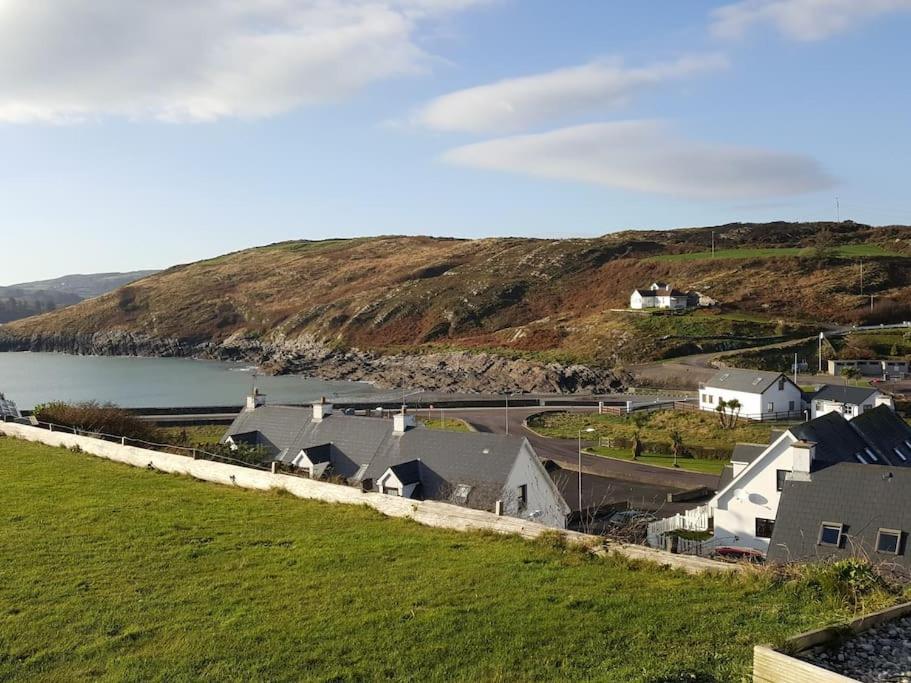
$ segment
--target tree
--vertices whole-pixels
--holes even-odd
[[[671,447],[674,458],[673,467],[679,467],[678,460],[680,458],[685,457],[686,452],[682,435],[677,429],[671,433]]]
[[[736,425],[741,407],[741,403],[737,399],[733,399],[726,401],[720,398],[716,409],[723,429],[733,429]]]
[[[893,344],[891,347],[889,352],[890,356],[894,357],[899,355],[897,344]]]
[[[638,460],[642,453],[642,443],[640,437],[640,432],[638,429],[634,434],[633,438],[632,457],[633,460]]]
[[[856,367],[852,366],[848,366],[841,370],[841,376],[845,379],[845,384],[847,387],[848,382],[860,379],[862,375]]]
[[[836,254],[836,248],[835,239],[830,230],[827,228],[818,233],[817,237],[813,246],[811,254],[814,259],[822,263],[832,259]]]

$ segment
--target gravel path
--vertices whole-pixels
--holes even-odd
[[[836,648],[824,651],[807,657],[812,663],[840,674],[867,683],[911,683],[911,615],[869,630],[843,643]]]

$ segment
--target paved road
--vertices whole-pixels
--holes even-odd
[[[691,489],[702,486],[714,487],[718,480],[716,476],[666,468],[659,468],[634,462],[617,460],[582,454],[582,469],[584,473],[677,490]],[[509,433],[527,437],[541,458],[552,460],[566,469],[578,471],[578,441],[571,439],[555,439],[539,436],[524,426],[524,421],[529,415],[546,410],[570,410],[574,412],[591,412],[590,408],[567,407],[561,408],[549,407],[545,408],[511,408],[508,412]],[[479,431],[501,433],[506,431],[506,412],[502,409],[453,409],[444,411],[449,415],[465,420]],[[438,411],[433,411],[433,416],[438,416]],[[583,440],[583,447],[590,445]]]

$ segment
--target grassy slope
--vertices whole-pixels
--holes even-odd
[[[778,426],[767,423],[759,423],[743,420],[733,429],[721,429],[717,415],[705,412],[686,412],[671,410],[663,410],[640,415],[645,421],[641,429],[640,437],[643,442],[658,442],[670,444],[672,432],[679,431],[683,436],[685,446],[696,446],[708,448],[730,449],[738,442],[768,443],[772,429]],[[594,427],[597,431],[589,436],[593,439],[612,438],[632,439],[638,428],[630,416],[603,415],[579,413],[547,412],[530,424],[538,433],[557,438],[577,438],[579,428]]]
[[[749,667],[753,642],[778,642],[793,633],[844,617],[841,606],[798,583],[777,587],[761,576],[728,578],[694,577],[614,560],[605,561],[516,539],[434,530],[351,506],[332,506],[279,495],[231,489],[126,467],[57,449],[0,438],[0,478],[6,483],[0,506],[0,680],[243,680],[358,679],[399,676],[428,680],[563,680],[587,677],[617,681],[657,681],[687,671],[702,680],[739,680]]]
[[[781,287],[782,261],[764,256],[770,247],[785,247],[797,253],[814,242],[820,226],[813,224],[728,225],[715,229],[721,252],[734,249],[740,258],[701,259],[711,240],[711,229],[620,233],[592,239],[554,240],[503,238],[470,241],[421,237],[384,237],[275,244],[176,267],[74,307],[4,326],[4,332],[26,338],[35,333],[87,333],[122,330],[181,340],[191,344],[233,336],[268,340],[272,335],[311,336],[333,346],[408,352],[457,349],[483,349],[518,357],[611,366],[701,350],[691,342],[661,341],[664,335],[772,335],[779,321],[826,320],[864,308],[868,301],[858,293],[856,256],[865,256],[865,283],[882,297],[905,301],[911,293],[911,277],[903,256],[911,230],[904,228],[877,229],[846,224],[833,227],[844,257],[822,266],[812,259],[787,258],[789,287]],[[682,288],[695,288],[723,302],[736,316],[687,316],[654,323],[610,310],[628,306],[629,291],[659,278]]]
[[[806,257],[812,256],[812,248],[789,247],[773,248],[745,248],[716,250],[714,253],[707,251],[655,256],[649,260],[657,262],[693,261],[717,259],[721,260],[732,259],[780,258],[801,256]],[[869,257],[903,257],[902,253],[879,245],[861,244],[840,246],[834,250],[837,255],[844,258]]]

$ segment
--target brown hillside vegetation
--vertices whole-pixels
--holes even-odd
[[[485,350],[512,357],[585,363],[601,367],[711,348],[711,338],[760,338],[802,333],[801,325],[812,321],[839,322],[862,318],[870,300],[860,294],[858,260],[865,261],[865,292],[893,302],[897,316],[911,300],[911,279],[906,254],[911,255],[911,227],[874,228],[849,222],[836,224],[743,224],[669,231],[623,232],[598,238],[553,240],[514,238],[468,240],[397,236],[273,244],[172,268],[73,307],[2,326],[0,348],[69,349],[71,338],[102,333],[127,333],[170,343],[161,353],[188,353],[215,346],[307,339],[334,349],[416,353],[462,349]],[[630,290],[660,279],[682,289],[696,289],[722,302],[721,308],[682,316],[652,316],[612,311],[627,306]],[[718,255],[705,257],[714,232]],[[768,248],[789,249],[768,255]]]

